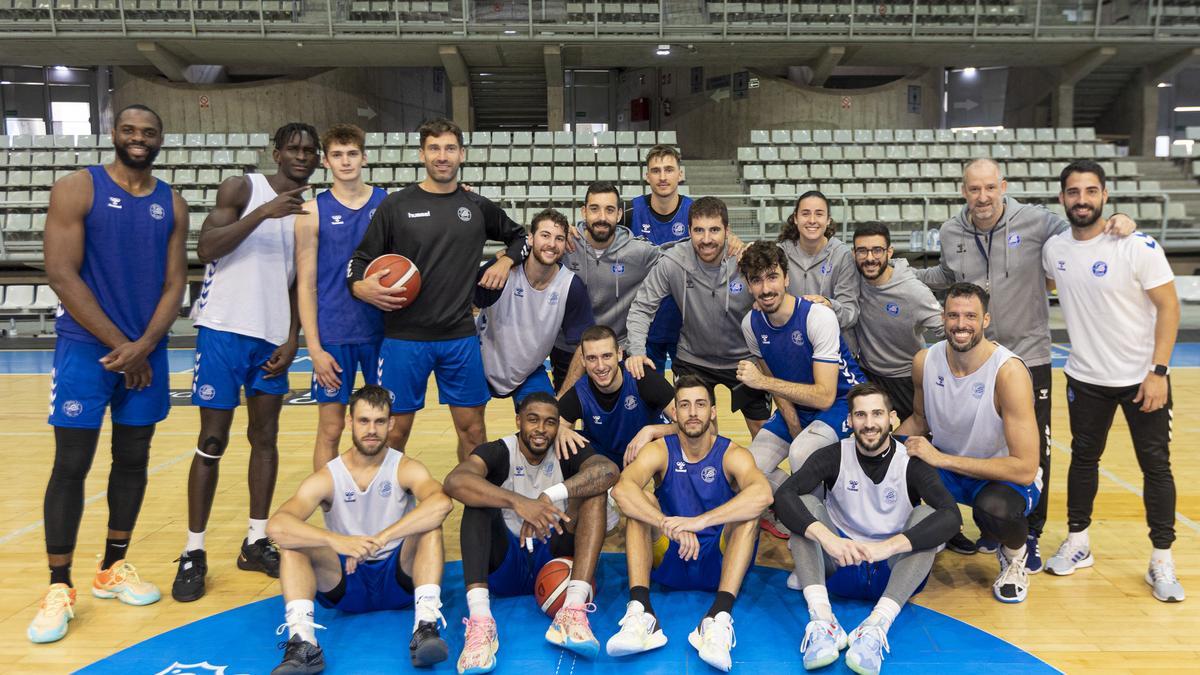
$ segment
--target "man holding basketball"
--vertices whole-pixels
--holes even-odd
[[[440,402],[449,406],[458,439],[458,457],[462,461],[471,449],[486,442],[484,411],[490,397],[471,309],[473,290],[485,240],[502,241],[508,248],[477,283],[493,291],[503,287],[511,268],[525,259],[525,229],[505,215],[504,211],[477,193],[461,190],[457,172],[466,155],[461,128],[450,120],[437,119],[420,126],[420,156],[427,173],[425,180],[390,195],[379,207],[350,263],[347,280],[354,296],[387,312],[379,362],[381,384],[393,393],[392,412],[396,419],[388,444],[403,451],[417,411],[423,408],[429,373],[436,374]],[[420,271],[424,292],[409,304],[405,287],[385,288],[379,281],[384,269],[366,278],[365,271],[372,260],[388,252],[407,256]]]
[[[668,642],[649,600],[650,580],[673,589],[718,591],[711,607],[687,639],[707,664],[728,672],[732,665],[730,651],[735,641],[732,614],[733,605],[756,550],[759,515],[772,503],[771,487],[748,450],[717,434],[714,425],[717,415],[712,391],[698,375],[681,375],[675,381],[676,433],[646,445],[626,468],[612,494],[627,520],[626,545],[631,597],[619,632],[606,643],[609,656],[631,655],[660,647]],[[655,488],[653,495],[644,490],[653,481]]]
[[[295,230],[296,244],[297,304],[313,369],[312,398],[318,403],[318,428],[313,457],[314,469],[318,470],[335,457],[345,425],[346,407],[354,387],[356,371],[361,368],[366,384],[378,384],[377,362],[383,331],[383,317],[378,309],[351,296],[344,282],[346,262],[352,255],[377,207],[388,196],[385,189],[366,185],[362,179],[362,169],[366,164],[364,131],[353,125],[339,124],[329,128],[321,138],[325,166],[333,176],[333,187],[304,204],[305,213],[296,218]]]
[[[463,675],[489,672],[495,668],[499,643],[496,625],[490,610],[490,590],[500,595],[532,594],[538,571],[553,558],[565,555],[574,559],[565,600],[546,633],[547,641],[589,658],[596,656],[600,647],[589,626],[586,607],[591,600],[595,570],[605,534],[607,490],[617,482],[618,470],[614,463],[586,447],[568,459],[558,459],[553,451],[559,422],[558,402],[549,394],[539,391],[526,396],[518,406],[516,434],[480,446],[445,477],[445,492],[465,505],[461,528],[463,566],[469,612],[464,649],[458,661],[458,672]]]
[[[279,577],[279,553],[265,533],[278,467],[277,435],[283,396],[288,390],[287,371],[297,351],[299,317],[294,308],[294,217],[304,214],[302,194],[319,161],[318,135],[312,125],[290,122],[275,133],[273,157],[279,169],[270,177],[255,173],[225,180],[219,188],[215,207],[204,222],[196,253],[207,266],[198,308],[192,403],[200,409],[200,432],[188,479],[188,534],[171,593],[180,602],[196,601],[204,595],[207,568],[205,533],[217,487],[220,461],[228,446],[230,427],[243,389],[246,395],[250,457],[248,483],[250,495],[249,524],[237,563],[239,568]]]

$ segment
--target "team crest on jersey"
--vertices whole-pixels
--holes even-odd
[[[472,217],[471,210],[466,207],[460,207],[457,212],[457,215],[460,220],[464,222],[470,222]]]
[[[739,281],[730,281],[728,285],[730,293],[735,293],[733,294],[741,293],[744,289],[744,285]]]
[[[899,316],[900,312],[900,306],[896,303],[887,303],[885,306],[885,311],[890,315],[894,317]]]
[[[544,462],[541,468],[543,474],[548,477],[551,476],[555,467],[555,462]]]
[[[155,220],[162,220],[165,215],[165,211],[161,205],[155,203],[150,205],[149,209],[149,213],[151,217]]]
[[[613,274],[618,275],[622,275],[625,271],[625,266],[620,263],[616,263],[611,266],[611,270]]]
[[[1019,234],[1014,233],[1009,236],[1007,240],[1008,246],[1011,248],[1015,248],[1019,246],[1021,242],[1021,238]]]
[[[1098,277],[1102,277],[1106,275],[1108,270],[1107,263],[1102,261],[1097,261],[1099,262],[1094,263],[1091,269],[1094,276]]]
[[[676,236],[682,236],[685,231],[685,227],[684,223],[680,222],[675,222],[672,226],[672,234]]]
[[[676,472],[687,473],[686,465],[684,461],[677,461],[676,466],[674,470]]]
[[[602,416],[598,415],[595,415],[591,418],[593,419],[593,423],[597,425],[602,425]]]
[[[73,418],[79,416],[83,411],[83,405],[80,401],[72,399],[65,401],[62,405],[62,410],[65,415]]]
[[[551,293],[548,299],[548,305],[554,305],[558,304],[560,297],[559,292],[555,291]]]
[[[625,398],[624,405],[625,409],[630,411],[634,410],[637,406],[637,400],[634,395],[630,394]]]
[[[791,334],[791,340],[795,346],[803,346],[804,342],[804,338],[802,332],[798,330],[794,330]]]
[[[858,492],[859,490],[859,481],[851,479],[847,481],[847,491]]]
[[[972,390],[972,396],[977,399],[981,399],[985,391],[985,385],[982,383],[977,383]]]
[[[356,502],[357,498],[356,492],[353,490],[345,490],[343,496],[343,501],[347,503]]]
[[[1059,271],[1066,271],[1065,260],[1061,260],[1057,260],[1056,267]]]
[[[393,489],[392,482],[389,480],[382,483],[379,489],[380,495],[385,498],[391,496]]]
[[[703,469],[701,473],[701,479],[706,483],[714,483],[716,476],[716,470],[713,466],[708,466]]]
[[[830,261],[825,261],[820,268],[820,273],[823,275],[827,275],[831,274],[832,270],[832,265]]]
[[[207,401],[213,399],[215,395],[215,388],[209,384],[204,384],[198,390],[198,394],[201,399]]]
[[[332,225],[339,225],[343,224],[342,216],[339,214],[335,214],[331,216],[330,221]]]
[[[895,489],[889,487],[884,494],[884,499],[885,503],[890,504],[896,504],[898,497]]]

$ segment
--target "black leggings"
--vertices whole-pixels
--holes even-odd
[[[463,513],[460,536],[465,585],[486,584],[488,575],[500,568],[508,553],[508,530],[500,508],[482,508],[466,506]],[[551,552],[556,557],[574,555],[574,533],[564,531],[563,535],[553,534],[550,541]]]
[[[84,485],[96,452],[100,430],[55,427],[56,450],[53,468],[44,499],[44,515],[46,535],[46,549],[49,554],[64,555],[74,552],[84,504]],[[112,432],[112,460],[107,491],[110,530],[127,532],[133,530],[145,494],[149,449],[156,425],[136,426],[114,424]]]
[[[1020,494],[1009,486],[998,482],[989,482],[977,495],[972,506],[973,519],[983,534],[999,541],[1009,549],[1018,549],[1025,544],[1029,530],[1028,521],[1024,513],[1027,504]]]

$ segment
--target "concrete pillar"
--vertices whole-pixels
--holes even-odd
[[[564,82],[561,49],[558,45],[548,45],[543,48],[546,75],[547,91],[547,118],[548,130],[553,131],[563,130],[565,121]]]
[[[442,45],[438,50],[447,78],[451,85],[451,111],[453,120],[465,131],[474,131],[473,111],[471,101],[470,80],[468,68],[457,46],[449,45]]]
[[[1130,131],[1130,154],[1136,156],[1154,156],[1158,127],[1159,105],[1159,92],[1157,86],[1157,79],[1148,79],[1144,73],[1138,75],[1134,84],[1134,106]]]
[[[1058,84],[1052,94],[1052,126],[1060,128],[1070,128],[1074,126],[1074,92],[1075,88],[1073,84]]]

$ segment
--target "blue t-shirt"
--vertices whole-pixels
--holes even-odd
[[[661,483],[654,492],[662,511],[667,516],[693,517],[709,511],[729,501],[735,494],[723,470],[723,457],[731,442],[728,438],[717,436],[712,448],[704,458],[695,463],[689,462],[684,455],[677,434],[664,437],[668,453],[668,464]],[[697,532],[697,538],[719,537],[724,525],[714,525]]]
[[[654,212],[650,205],[649,195],[641,195],[631,200],[628,217],[628,224],[634,235],[645,237],[657,246],[689,238],[689,216],[692,199],[686,196],[679,195],[679,204],[674,213],[664,219]],[[672,344],[677,342],[682,323],[682,314],[674,298],[668,295],[662,301],[648,332],[647,342],[659,344],[664,343]]]
[[[587,376],[581,377],[574,386],[575,394],[578,398],[583,426],[583,433],[591,442],[593,448],[613,461],[619,466],[623,466],[625,449],[636,434],[646,425],[664,423],[661,409],[655,410],[646,402],[639,391],[639,383],[622,364],[623,372],[622,386],[612,407],[606,410],[597,399]]]
[[[330,189],[317,195],[318,235],[317,268],[316,275],[318,329],[321,343],[327,345],[374,343],[383,339],[383,314],[379,309],[354,297],[345,281],[349,263],[379,205],[387,196],[387,190],[374,186],[371,196],[363,206],[357,209],[349,208],[336,199]]]
[[[84,254],[79,271],[80,277],[93,294],[99,307],[118,329],[130,340],[137,340],[143,335],[160,301],[166,279],[169,240],[175,224],[173,196],[170,186],[157,178],[155,187],[149,195],[139,197],[129,193],[114,182],[102,165],[88,167],[93,186],[92,206],[84,219]],[[77,322],[61,304],[55,328],[58,334],[76,340],[98,344],[103,343]]]

